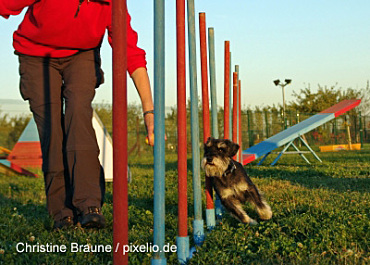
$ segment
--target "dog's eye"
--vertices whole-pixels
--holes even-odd
[[[219,147],[218,152],[220,152],[220,153],[224,151],[221,147],[220,149]]]

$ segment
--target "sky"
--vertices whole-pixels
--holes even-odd
[[[199,35],[198,12],[205,12],[207,27],[213,27],[215,32],[216,74],[217,98],[219,107],[223,104],[224,56],[224,40],[230,40],[233,69],[236,64],[240,66],[240,77],[242,84],[242,107],[264,106],[282,104],[282,89],[274,85],[273,80],[292,79],[292,83],[285,88],[286,101],[294,100],[293,91],[298,92],[309,85],[314,92],[319,85],[329,87],[335,85],[339,88],[363,88],[370,79],[370,18],[368,14],[370,7],[370,1],[366,0],[315,0],[307,1],[285,0],[235,0],[231,1],[217,0],[195,0],[198,70],[200,70]],[[12,46],[12,36],[22,19],[20,15],[6,19],[0,18],[0,99],[20,99],[19,90],[18,61]],[[145,0],[127,0],[129,11],[132,17],[132,26],[139,34],[138,46],[146,50],[149,76],[153,83],[153,1]],[[165,1],[166,45],[166,81],[166,106],[174,106],[176,102],[176,38],[175,1]],[[108,103],[112,102],[111,79],[112,51],[105,37],[102,49],[102,67],[105,73],[106,82],[97,91],[94,103]],[[128,91],[129,102],[139,103],[139,97],[129,78]],[[198,73],[198,91],[200,96],[200,77]]]

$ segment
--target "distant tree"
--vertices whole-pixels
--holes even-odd
[[[130,103],[127,107],[127,123],[129,134],[130,132],[134,132],[136,131],[137,121],[137,117],[139,117],[140,130],[145,130],[144,127],[143,122],[142,111],[140,106],[134,103]],[[112,105],[107,103],[100,103],[102,104],[97,104],[93,106],[95,111],[107,130],[111,135],[112,133]]]
[[[362,116],[363,115],[369,116],[370,114],[370,85],[368,80],[365,88],[361,89],[361,97],[362,101],[359,107],[359,108],[362,112]]]
[[[101,103],[93,106],[95,111],[107,130],[111,135],[112,133],[112,105],[107,103]]]
[[[167,113],[165,121],[165,133],[167,137],[167,143],[173,145],[173,146],[177,146],[177,106],[173,106],[172,108],[171,106],[171,112]]]
[[[23,116],[19,116],[11,117],[9,122],[11,125],[11,129],[9,132],[8,138],[8,142],[9,146],[14,146],[14,145],[18,140],[25,128],[29,122],[31,118],[29,115],[21,115]]]
[[[7,114],[3,114],[3,112],[0,108],[0,146],[7,147],[5,148],[10,148],[10,146],[8,146],[8,133],[10,129],[10,125],[8,120],[8,116]]]
[[[258,140],[262,139],[264,131],[263,129],[264,127],[264,119],[263,112],[261,107],[256,106],[255,108],[254,115],[254,122],[257,140]]]
[[[3,114],[1,110],[0,111],[0,145],[9,149],[12,149],[15,144],[18,140],[24,129],[28,123],[31,117],[27,115],[15,116],[12,117],[7,114]]]
[[[310,86],[300,90],[299,93],[293,92],[293,96],[295,97],[295,101],[289,103],[289,108],[292,109],[297,110],[301,113],[317,113],[336,104],[337,103],[345,99],[350,99],[361,98],[362,94],[361,90],[357,90],[350,88],[345,89],[341,88],[337,88],[336,85],[330,87],[318,85],[318,90],[316,93],[312,92]]]

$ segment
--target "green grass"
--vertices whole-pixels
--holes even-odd
[[[370,149],[356,152],[318,153],[324,162],[320,163],[314,160],[311,155],[306,156],[314,163],[307,165],[298,155],[284,155],[276,167],[249,165],[245,168],[255,183],[264,193],[272,208],[274,214],[272,220],[263,222],[253,227],[239,223],[227,214],[220,225],[206,236],[205,242],[191,260],[189,264],[339,264],[369,264],[369,239],[370,179]],[[72,242],[95,245],[112,245],[112,183],[108,184],[105,204],[103,210],[109,226],[101,231],[77,229],[52,231],[52,220],[47,216],[43,183],[42,179],[0,176],[0,264],[112,264],[112,253],[17,253],[15,247],[18,242],[37,244],[68,245]],[[130,157],[130,163],[133,179],[129,187],[129,209],[130,243],[140,245],[152,242],[153,202],[153,156]],[[168,154],[166,160],[166,243],[175,244],[177,229],[177,191],[176,154]],[[152,253],[130,253],[130,264],[150,264]],[[189,170],[189,214],[188,225],[191,239],[193,213],[191,179],[191,173]],[[176,254],[168,253],[167,264],[177,264]],[[252,218],[258,218],[253,208],[247,204],[246,209]]]

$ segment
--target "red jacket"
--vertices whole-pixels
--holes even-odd
[[[17,15],[28,5],[28,9],[22,22],[17,30],[13,33],[13,46],[17,52],[25,55],[57,58],[70,56],[81,50],[93,49],[99,46],[107,29],[109,42],[112,46],[111,4],[111,0],[86,0],[80,4],[80,0],[0,0],[0,15],[7,18],[11,15]],[[138,35],[131,27],[130,22],[130,17],[127,13],[127,58],[128,70],[130,74],[139,67],[146,67],[145,51],[137,47]]]

